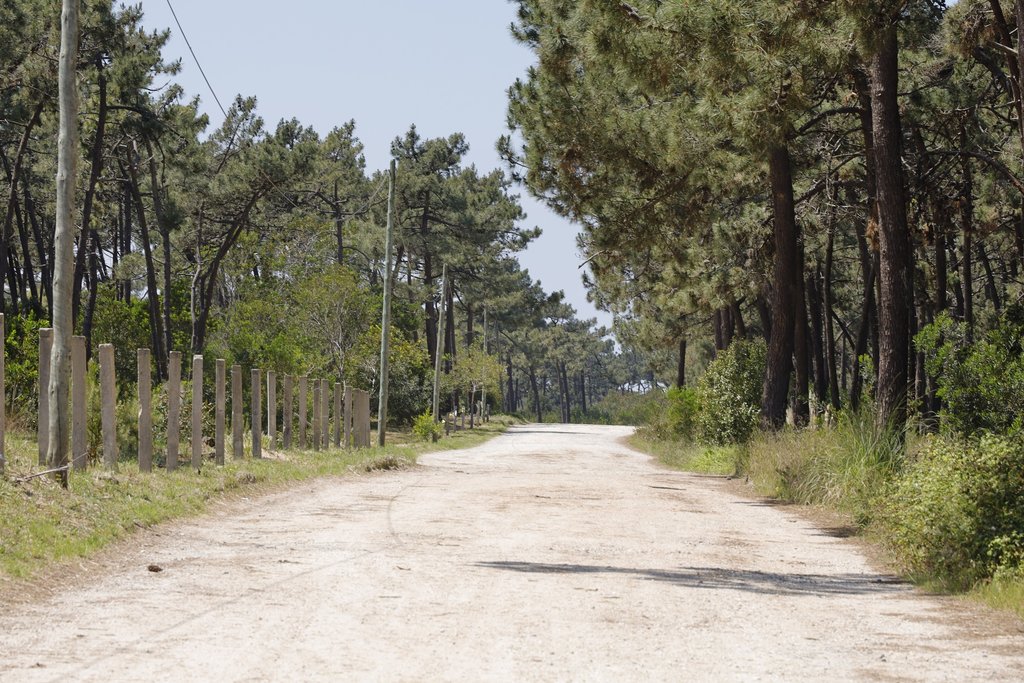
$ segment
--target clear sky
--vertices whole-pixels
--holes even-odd
[[[506,132],[506,88],[525,73],[533,58],[530,52],[514,42],[508,29],[514,18],[515,6],[507,0],[171,0],[180,22],[215,91],[226,107],[236,94],[257,96],[260,112],[270,127],[283,118],[295,118],[323,133],[348,120],[355,119],[370,169],[384,169],[389,161],[391,141],[415,123],[422,137],[439,137],[462,131],[470,145],[469,161],[483,171],[503,167],[494,147],[498,137]],[[597,311],[587,302],[578,267],[582,260],[575,245],[576,228],[521,192],[529,226],[541,226],[544,234],[519,260],[550,291],[562,289],[583,318],[597,316],[602,324],[610,324],[610,317]],[[183,70],[177,78],[190,96],[199,94],[215,126],[222,119],[177,29],[166,0],[141,0],[149,29],[171,28],[174,35],[164,52],[167,60],[181,58]]]

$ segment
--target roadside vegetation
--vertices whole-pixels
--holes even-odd
[[[1024,32],[1024,0],[893,0],[811,3],[776,0],[680,2],[576,3],[559,0],[519,0],[514,36],[535,55],[535,66],[509,90],[511,135],[501,145],[509,165],[535,196],[583,226],[579,247],[590,268],[591,297],[614,313],[618,342],[646,359],[646,397],[634,386],[593,405],[594,420],[647,424],[639,439],[676,466],[741,474],[766,496],[841,509],[888,547],[903,573],[936,587],[977,593],[1020,610],[1024,554],[1024,346],[1021,331],[1024,320],[1024,66],[1018,43]]]
[[[945,401],[936,423],[916,423],[901,431],[877,427],[869,390],[859,410],[820,413],[808,427],[766,431],[755,428],[757,398],[748,381],[764,371],[763,357],[735,344],[709,364],[707,373],[692,387],[617,398],[623,417],[645,416],[632,444],[676,469],[744,478],[757,494],[795,504],[821,506],[841,513],[867,537],[885,549],[896,570],[931,589],[971,594],[996,607],[1013,610],[1024,617],[1024,435],[1020,430],[1020,414],[1003,409],[1022,399],[1020,344],[1024,327],[1008,317],[983,339],[967,345],[960,326],[943,319],[918,335],[918,348],[946,369],[939,379],[938,395]]]
[[[135,464],[125,458],[116,472],[94,470],[83,473],[71,472],[67,491],[49,477],[27,479],[37,454],[37,444],[23,430],[8,435],[9,478],[0,480],[0,583],[29,577],[52,564],[86,557],[134,532],[165,521],[200,514],[214,502],[261,495],[296,482],[322,477],[351,476],[414,466],[419,455],[429,451],[459,449],[475,446],[504,431],[515,419],[497,415],[490,421],[471,430],[454,431],[437,444],[422,440],[410,432],[389,433],[389,446],[383,449],[269,452],[265,449],[263,459],[230,460],[221,468],[209,460],[199,473],[186,467],[174,472],[139,473]]]

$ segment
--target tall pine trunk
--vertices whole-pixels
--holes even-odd
[[[898,29],[894,24],[885,28],[871,64],[871,90],[879,221],[880,268],[879,273],[879,357],[876,399],[878,411],[877,419],[879,426],[901,428],[906,418],[910,342],[909,331],[910,294],[912,285],[913,259],[910,244],[901,153],[901,122],[898,104]]]
[[[787,147],[778,146],[771,150],[769,158],[770,181],[773,201],[775,258],[773,276],[771,332],[767,355],[767,365],[762,394],[762,420],[766,427],[777,429],[785,423],[787,401],[793,364],[794,339],[796,316],[793,278],[800,279],[800,262],[790,157]]]

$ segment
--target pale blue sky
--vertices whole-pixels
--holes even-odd
[[[423,137],[445,136],[456,131],[464,133],[470,145],[469,161],[484,171],[502,166],[494,147],[497,138],[505,132],[506,90],[530,65],[533,55],[512,40],[508,27],[514,19],[514,5],[506,0],[290,0],[172,0],[176,13],[215,91],[226,106],[236,94],[257,96],[260,112],[269,125],[292,116],[322,132],[355,118],[370,169],[383,169],[388,164],[391,141],[415,123]],[[519,259],[535,279],[540,279],[548,291],[563,289],[582,317],[598,316],[604,325],[611,319],[588,304],[582,283],[575,228],[521,192],[528,224],[540,226],[545,234]],[[147,28],[171,28],[174,35],[164,54],[167,59],[182,58],[183,72],[177,79],[190,95],[199,94],[215,125],[222,119],[175,26],[166,0],[141,0]]]

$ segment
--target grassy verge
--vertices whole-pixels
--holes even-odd
[[[685,471],[724,475],[743,475],[754,494],[837,513],[871,545],[871,554],[892,569],[929,590],[957,594],[1024,617],[1024,571],[1020,567],[1023,530],[1011,519],[1019,475],[1013,442],[995,440],[970,446],[955,440],[906,434],[905,452],[898,438],[877,434],[869,421],[852,417],[831,428],[756,435],[747,445],[707,447],[684,440],[664,440],[642,429],[632,439],[633,446],[656,457],[664,466]]]
[[[245,459],[217,467],[210,463],[197,473],[186,467],[171,474],[161,470],[151,475],[141,475],[131,463],[123,463],[114,474],[95,469],[83,474],[72,473],[67,492],[47,477],[18,482],[29,473],[36,456],[36,443],[24,433],[8,434],[8,478],[0,481],[0,578],[26,578],[53,563],[87,556],[135,531],[161,522],[203,512],[211,502],[229,495],[254,495],[305,480],[414,465],[418,455],[428,452],[474,447],[504,431],[512,422],[511,418],[496,417],[478,429],[455,432],[435,444],[418,442],[408,433],[389,433],[389,447],[356,451],[333,450],[325,452],[289,451],[261,460]]]
[[[629,443],[636,449],[651,455],[667,467],[678,470],[706,474],[732,476],[740,473],[746,449],[742,446],[704,446],[683,440],[660,440],[648,434],[643,430],[639,430],[629,438]]]
[[[980,584],[971,591],[970,596],[996,609],[1013,612],[1024,619],[1024,576],[1019,574],[1002,577],[997,577],[988,582]]]

